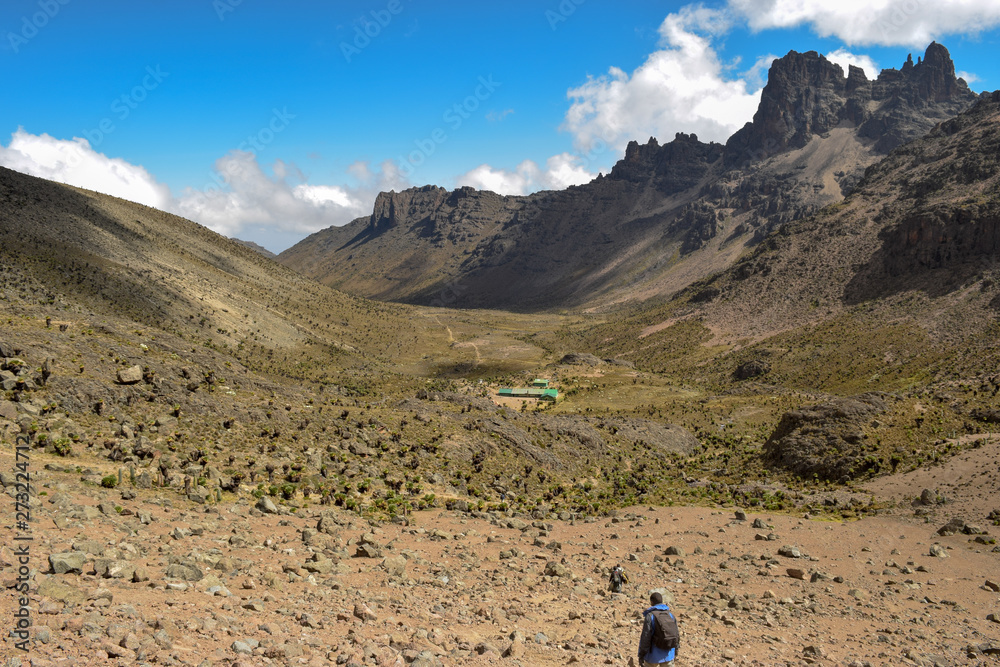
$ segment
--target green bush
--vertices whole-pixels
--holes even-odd
[[[56,454],[63,457],[69,456],[73,453],[69,438],[56,438],[53,443],[53,448]]]
[[[108,475],[103,477],[101,481],[101,486],[105,488],[115,488],[118,484],[118,479],[117,475]]]

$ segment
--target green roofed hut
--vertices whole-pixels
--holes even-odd
[[[519,398],[532,398],[540,400],[552,401],[556,401],[558,397],[558,390],[551,388],[532,387],[528,388],[501,388],[498,392],[499,396]]]
[[[537,379],[537,378],[533,380],[532,386],[535,388],[548,388],[550,382],[546,379]]]

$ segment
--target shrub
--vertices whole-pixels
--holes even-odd
[[[105,488],[115,488],[118,484],[118,479],[117,475],[108,475],[103,477],[101,481],[101,486]]]
[[[56,438],[53,443],[53,448],[56,454],[63,457],[69,456],[72,452],[72,448],[70,444],[70,440],[67,438]]]

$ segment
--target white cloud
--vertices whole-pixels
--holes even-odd
[[[853,65],[862,69],[869,80],[875,80],[878,76],[881,70],[875,62],[870,56],[853,54],[845,49],[841,48],[824,55],[826,59],[833,63],[840,65],[844,71],[846,77],[849,65]]]
[[[6,148],[0,145],[0,165],[35,176],[116,196],[177,214],[202,224],[226,236],[240,236],[244,230],[255,228],[302,235],[333,225],[340,225],[370,213],[378,191],[409,187],[391,160],[372,171],[367,163],[356,163],[348,169],[358,182],[358,186],[311,184],[295,165],[278,160],[271,167],[272,175],[266,174],[252,153],[236,150],[216,161],[214,173],[202,189],[187,188],[177,197],[172,196],[168,187],[158,182],[146,169],[118,158],[110,158],[94,150],[86,139],[59,140],[45,134],[35,136],[19,128]]]
[[[8,147],[0,146],[0,165],[31,175],[111,195],[161,209],[165,208],[170,202],[170,192],[166,186],[157,182],[144,167],[131,164],[119,158],[110,158],[92,149],[88,141],[82,137],[69,140],[56,139],[47,134],[33,135],[19,128],[12,136]]]
[[[981,80],[981,77],[973,73],[964,71],[957,71],[956,76],[965,80],[968,85]]]
[[[563,128],[573,133],[577,149],[584,153],[603,142],[620,151],[629,140],[651,136],[672,138],[676,132],[696,133],[702,140],[723,141],[752,118],[759,101],[759,88],[748,94],[746,80],[727,78],[724,67],[712,45],[712,36],[723,34],[729,27],[728,13],[690,5],[666,17],[660,27],[660,48],[630,75],[613,66],[607,75],[589,78],[586,83],[567,92],[572,104],[566,115]]]
[[[173,205],[173,210],[183,216],[201,223],[227,236],[238,236],[243,228],[254,226],[298,234],[309,234],[330,226],[344,224],[358,217],[370,214],[375,197],[380,190],[407,187],[391,161],[384,164],[379,172],[372,172],[366,164],[358,163],[351,166],[348,171],[362,182],[357,188],[293,182],[306,179],[297,168],[278,161],[272,166],[273,176],[266,175],[252,152],[234,151],[215,162],[216,177],[201,190],[186,189]]]
[[[837,37],[849,45],[858,44],[898,45],[923,48],[930,42],[952,34],[973,35],[1000,25],[1000,4],[994,0],[843,0],[834,3],[827,0],[729,0],[728,7],[743,17],[754,31],[809,25],[816,34],[822,37]]]
[[[568,153],[563,153],[548,158],[544,171],[533,160],[525,160],[512,171],[494,168],[486,163],[456,178],[458,186],[469,186],[506,195],[521,195],[544,189],[564,189],[571,185],[579,185],[590,181],[597,176],[587,170],[586,160]]]
[[[761,89],[766,84],[767,74],[773,62],[779,57],[771,53],[757,58],[753,66],[744,74],[744,78],[747,82],[748,86],[755,90]]]

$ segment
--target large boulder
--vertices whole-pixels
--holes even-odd
[[[142,373],[142,369],[138,364],[125,369],[118,370],[117,379],[119,383],[128,385],[132,384],[136,384],[142,381],[143,377]]]
[[[73,551],[69,552],[52,554],[48,557],[53,574],[77,573],[82,573],[83,568],[87,560],[86,554],[79,551]]]
[[[817,476],[822,479],[846,480],[877,472],[882,464],[867,441],[865,430],[873,417],[887,409],[884,397],[876,394],[865,394],[851,398],[840,398],[785,413],[763,448],[763,454],[768,465],[789,470],[803,476]]]

